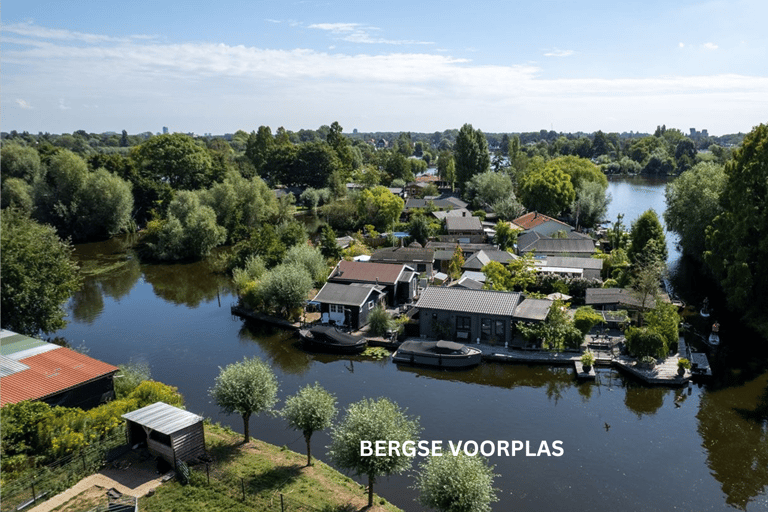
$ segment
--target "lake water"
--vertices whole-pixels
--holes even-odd
[[[90,349],[89,355],[114,364],[136,361],[148,362],[154,379],[179,387],[188,409],[243,431],[240,417],[222,415],[207,394],[220,367],[254,355],[271,362],[280,382],[279,401],[315,380],[337,395],[341,408],[360,399],[387,396],[421,419],[422,439],[448,441],[528,441],[535,452],[542,441],[562,441],[562,457],[493,456],[499,500],[493,510],[643,510],[768,510],[768,422],[750,411],[768,405],[768,375],[763,366],[724,372],[723,384],[676,389],[645,387],[609,369],[599,369],[597,382],[577,384],[570,369],[536,366],[485,364],[467,372],[443,372],[398,367],[389,361],[307,354],[298,348],[293,334],[233,318],[229,309],[236,297],[227,278],[213,274],[207,264],[141,265],[130,249],[129,237],[77,247],[77,256],[88,268],[100,269],[69,302],[69,326],[55,334]],[[611,221],[623,210],[626,225],[649,207],[663,211],[663,183],[611,181]],[[251,419],[252,436],[304,453],[303,434],[288,429],[283,420],[263,415]],[[419,510],[411,474],[380,479],[374,490],[405,510]],[[313,435],[313,453],[324,461],[327,432]]]

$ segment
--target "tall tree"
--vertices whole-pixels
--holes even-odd
[[[482,131],[474,129],[471,124],[464,124],[457,135],[454,150],[454,155],[457,183],[464,192],[466,183],[475,175],[490,170],[490,156],[487,139]]]
[[[231,364],[222,369],[216,378],[214,386],[210,389],[209,394],[226,414],[239,413],[244,423],[244,445],[250,441],[249,423],[251,415],[260,413],[271,409],[277,401],[278,382],[274,373],[268,364],[258,358],[245,359],[239,362]]]
[[[72,246],[58,237],[54,229],[49,226],[39,224],[17,211],[7,208],[0,216],[0,245],[2,249],[0,256],[2,270],[1,291],[2,327],[23,334],[35,336],[41,332],[48,333],[61,329],[66,325],[63,305],[81,285],[78,267],[72,260]]]
[[[252,131],[247,140],[246,144],[245,155],[252,164],[260,176],[269,178],[269,173],[266,168],[271,157],[270,154],[275,146],[275,142],[270,127],[261,125],[256,133]]]
[[[575,200],[575,192],[569,175],[556,167],[549,166],[526,173],[521,177],[519,191],[520,201],[530,210],[556,217]]]
[[[310,441],[313,433],[330,427],[333,419],[337,413],[336,405],[337,401],[335,397],[316,382],[313,386],[308,385],[300,389],[296,394],[286,398],[284,407],[281,411],[281,415],[286,418],[291,428],[302,431],[307,445],[307,466],[312,466]]]
[[[167,180],[172,188],[192,190],[206,187],[211,183],[213,162],[207,149],[197,145],[192,137],[179,133],[156,136],[132,149],[132,155],[143,175],[147,176],[157,181],[163,181]]]
[[[447,454],[440,456],[431,456],[420,466],[416,481],[416,487],[420,493],[418,500],[422,505],[443,512],[491,512],[490,503],[498,501],[493,484],[494,479],[497,475],[493,474],[493,466],[489,465],[485,458],[478,456],[469,456],[462,452],[455,456]]]
[[[654,240],[655,244],[652,250],[656,251],[655,257],[664,262],[667,260],[667,253],[666,240],[663,228],[656,213],[652,208],[646,211],[632,223],[630,234],[630,245],[628,251],[628,255],[632,261],[637,261],[641,254],[647,251],[646,246],[650,240]]]
[[[358,475],[366,475],[368,479],[368,507],[373,507],[373,487],[378,477],[401,473],[410,467],[412,459],[401,450],[393,451],[387,450],[384,456],[371,455],[365,456],[361,453],[362,442],[370,442],[373,448],[377,441],[384,441],[389,448],[391,442],[397,442],[401,448],[406,441],[417,442],[421,429],[417,418],[411,417],[395,403],[386,398],[380,398],[376,400],[366,399],[352,404],[347,408],[345,416],[340,423],[333,427],[331,434],[332,441],[329,450],[329,454],[334,463],[341,468],[349,470]]]
[[[448,272],[451,279],[458,279],[461,275],[462,268],[465,262],[462,249],[458,244],[449,263],[449,268]]]
[[[742,311],[750,323],[758,328],[765,336],[768,332],[768,322],[764,313],[768,307],[768,296],[764,293],[768,286],[768,269],[765,264],[768,259],[768,206],[766,199],[768,195],[768,125],[762,124],[753,129],[744,139],[742,147],[734,152],[733,159],[725,166],[726,182],[720,201],[723,212],[715,218],[706,233],[707,250],[704,255],[704,260],[711,269],[723,288],[729,305],[734,311]]]

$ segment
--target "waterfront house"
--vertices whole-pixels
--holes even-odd
[[[419,326],[420,334],[425,337],[470,342],[480,341],[503,344],[511,341],[512,323],[516,309],[521,299],[521,294],[517,292],[505,292],[454,287],[428,287],[423,292],[415,307],[419,310]]]
[[[387,303],[393,305],[411,302],[418,297],[418,274],[412,267],[402,264],[393,264],[366,262],[347,261],[341,260],[331,273],[327,281],[332,283],[345,284],[361,283],[382,286],[387,294]]]
[[[517,251],[521,256],[527,253],[533,253],[537,257],[543,256],[550,257],[567,257],[588,258],[596,252],[595,242],[591,239],[579,238],[548,238],[536,233],[523,235],[518,238]]]
[[[642,297],[635,291],[631,289],[619,288],[587,288],[585,295],[585,305],[592,306],[596,309],[613,311],[618,310],[633,310],[638,311],[642,309]],[[655,298],[651,295],[647,295],[645,302],[645,309],[652,309],[655,305]],[[666,293],[660,293],[658,296],[660,300],[667,302],[671,301]]]
[[[547,237],[551,237],[559,232],[563,232],[567,233],[575,230],[574,227],[548,216],[534,211],[528,213],[513,220],[513,224],[518,226],[524,230],[538,233]]]
[[[346,326],[353,330],[358,330],[369,323],[369,315],[378,304],[386,304],[386,292],[383,286],[359,283],[343,284],[327,282],[321,289],[312,301],[320,304],[321,318],[332,323]]]
[[[406,265],[414,269],[420,274],[426,274],[426,276],[431,277],[433,272],[434,260],[434,250],[427,248],[417,247],[412,245],[407,247],[388,247],[377,250],[370,256],[370,261],[376,263],[382,263]]]
[[[119,368],[67,348],[6,330],[1,330],[0,335],[0,405],[28,400],[38,400],[53,406],[92,408],[114,398],[113,378]]]
[[[164,459],[175,467],[177,460],[190,462],[205,454],[205,441],[202,417],[185,410],[172,406],[163,402],[158,402],[122,415],[126,422],[126,432],[129,446],[146,442],[149,452]]]
[[[601,272],[603,265],[603,260],[598,258],[568,257],[549,256],[535,261],[536,268],[540,273],[555,274],[566,277],[582,277],[588,279],[601,279]]]

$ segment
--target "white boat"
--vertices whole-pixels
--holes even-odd
[[[482,352],[478,349],[458,343],[443,340],[437,341],[425,341],[405,340],[392,356],[394,363],[430,366],[441,368],[466,368],[474,366],[481,362]]]

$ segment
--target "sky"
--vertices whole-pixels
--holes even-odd
[[[467,122],[487,133],[551,130],[559,132],[653,132],[656,127],[707,129],[712,136],[747,131],[768,120],[768,2],[764,0],[527,1],[326,1],[303,0],[203,2],[195,1],[5,0],[0,29],[0,129],[52,133],[127,131],[131,133],[169,131],[220,134],[255,130],[262,125],[290,130],[313,129],[338,121],[345,130],[429,132],[457,129]]]

